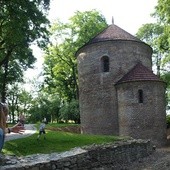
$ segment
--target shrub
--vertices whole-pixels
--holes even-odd
[[[170,115],[168,115],[166,116],[167,128],[170,128]]]

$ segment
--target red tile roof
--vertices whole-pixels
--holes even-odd
[[[113,24],[109,26],[101,32],[87,43],[88,44],[104,41],[115,40],[128,40],[142,42],[142,41],[132,35],[119,27]]]
[[[139,81],[147,81],[145,80],[154,81],[162,81],[158,76],[153,73],[153,71],[149,69],[140,63],[136,64],[138,65],[134,65],[136,66],[133,68],[119,80],[116,84],[125,83],[123,82]]]

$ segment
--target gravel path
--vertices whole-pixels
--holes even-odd
[[[34,125],[35,124],[26,124],[24,125],[25,129],[24,133],[21,134],[15,133],[6,134],[5,141],[13,140],[16,139],[26,137],[31,135],[35,133],[36,133],[37,130],[36,129]]]
[[[153,154],[147,157],[137,161],[126,167],[126,170],[170,170],[170,151],[161,149],[157,149]]]

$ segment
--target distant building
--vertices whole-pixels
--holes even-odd
[[[152,72],[152,60],[151,62],[152,51],[151,47],[117,26],[113,24],[109,26],[77,51],[78,68],[79,88],[80,113],[82,133],[91,134],[117,135],[124,136],[130,136],[134,138],[146,139],[150,139],[159,146],[166,144],[166,121],[165,98],[165,83]]]

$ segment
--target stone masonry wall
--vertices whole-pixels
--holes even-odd
[[[152,69],[151,61],[151,57],[152,51],[150,47],[142,42],[117,40],[118,41],[110,41],[97,43],[86,46],[80,50],[77,54],[78,68],[79,90],[79,96],[81,127],[82,133],[91,134],[115,135],[119,135],[119,131],[118,112],[117,108],[118,106],[116,92],[114,84],[136,65],[139,61],[150,70]],[[106,55],[109,59],[109,72],[103,72],[102,57]]]
[[[113,168],[117,170],[121,169],[126,167],[126,165],[149,155],[154,151],[153,146],[150,141],[138,140],[130,140],[126,141],[122,141],[115,143],[106,144],[100,145],[93,145],[81,148],[76,148],[70,151],[59,154],[57,153],[48,154],[32,155],[25,157],[18,157],[20,158],[12,157],[8,157],[5,165],[0,166],[0,170],[83,170],[94,170],[97,168],[105,167],[105,166]]]
[[[160,147],[165,145],[167,141],[166,128],[166,121],[165,98],[165,91],[164,93],[165,87],[164,89],[165,84],[162,82],[156,82],[146,81],[142,82],[138,81],[140,82],[132,82],[124,83],[118,86],[117,87],[117,92],[119,107],[118,112],[119,110],[119,135],[122,136],[130,136],[136,139],[150,139],[155,145]],[[142,89],[143,93],[143,102],[139,103],[138,89]]]

